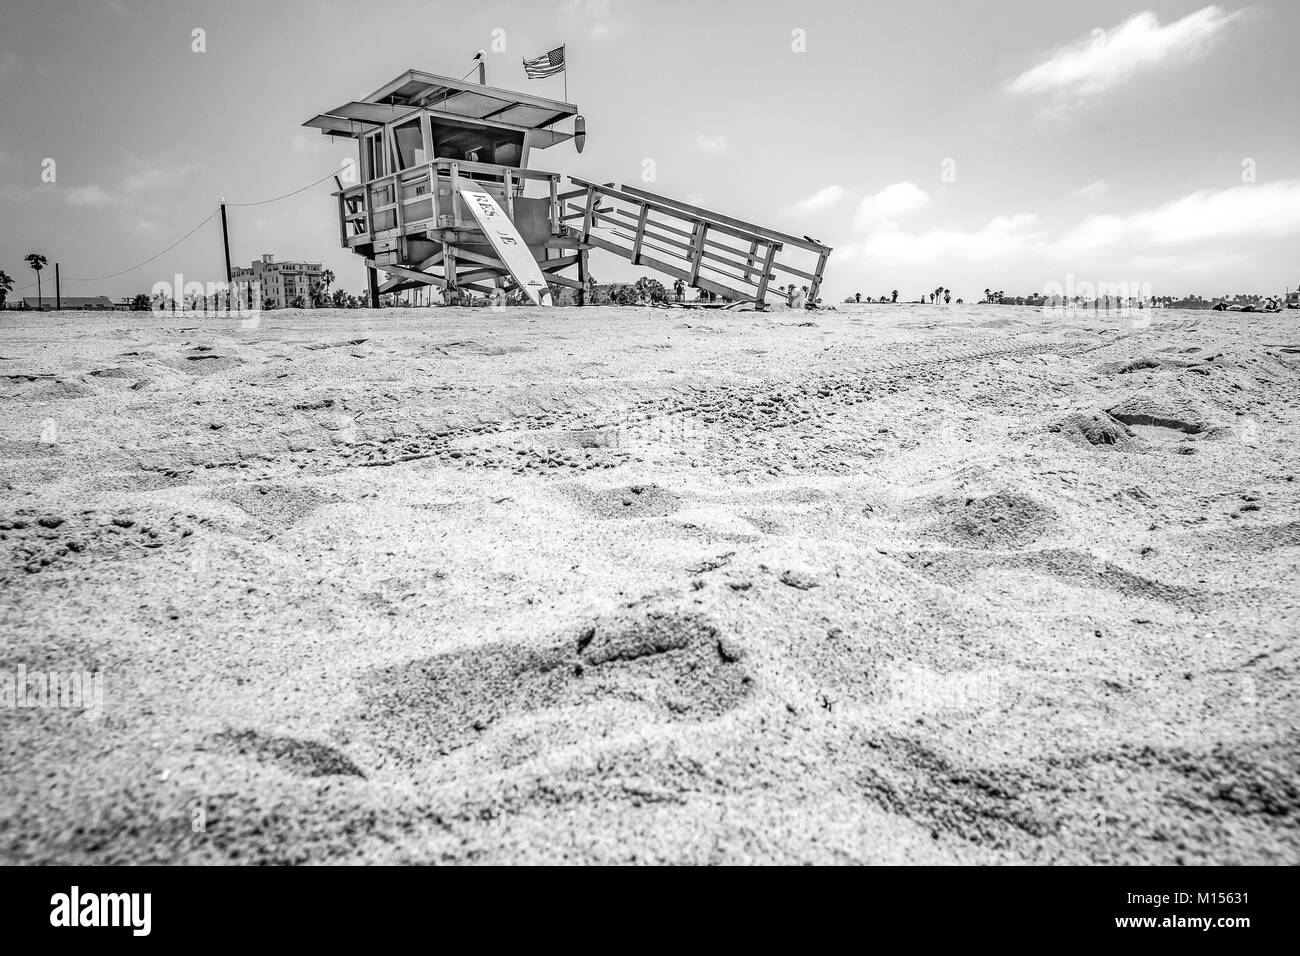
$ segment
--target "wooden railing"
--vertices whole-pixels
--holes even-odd
[[[380,239],[433,229],[461,227],[466,223],[458,182],[464,178],[492,195],[513,219],[515,199],[522,195],[528,180],[548,181],[550,186],[551,233],[558,235],[561,230],[558,194],[559,174],[460,160],[436,159],[431,162],[337,191],[341,245],[348,248]]]
[[[695,287],[741,301],[749,300],[763,305],[773,283],[779,287],[788,282],[809,287],[809,299],[814,302],[831,248],[810,240],[785,234],[633,187],[610,183],[602,185],[570,177],[579,188],[558,196],[568,203],[562,220],[570,223],[569,232],[581,241],[682,280]],[[810,261],[807,268],[796,267],[791,252],[800,252]]]

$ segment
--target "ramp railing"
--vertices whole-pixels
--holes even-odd
[[[557,196],[567,204],[561,221],[578,224],[568,226],[569,233],[583,242],[682,280],[695,287],[733,299],[764,304],[774,283],[779,289],[788,283],[809,288],[809,301],[815,301],[831,248],[810,239],[792,236],[630,186],[593,183],[571,176],[578,189]]]

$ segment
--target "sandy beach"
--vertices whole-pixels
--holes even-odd
[[[0,860],[9,863],[675,862],[1300,864],[1300,665],[1297,658],[1300,545],[1300,337],[1295,316],[1154,310],[1123,318],[995,306],[858,305],[805,314],[631,308],[268,312],[254,323],[128,313],[0,315],[0,614],[0,670],[101,672],[103,712],[21,705],[0,712]]]

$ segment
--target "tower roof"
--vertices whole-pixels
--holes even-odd
[[[363,99],[347,103],[318,115],[307,121],[304,126],[321,129],[326,134],[356,137],[371,127],[395,121],[421,108],[452,117],[488,123],[527,131],[546,128],[565,118],[576,115],[579,109],[573,104],[478,84],[467,80],[440,76],[415,70],[409,70]]]

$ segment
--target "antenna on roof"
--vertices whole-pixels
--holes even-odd
[[[479,81],[480,85],[486,85],[485,70],[485,59],[486,53],[483,49],[476,52],[474,59],[478,66]]]

